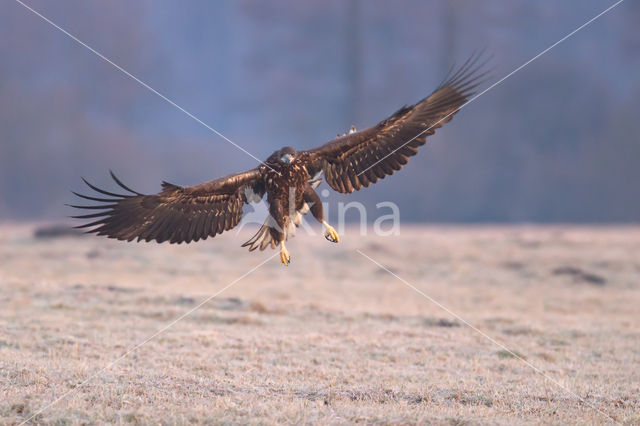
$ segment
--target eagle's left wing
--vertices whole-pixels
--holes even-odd
[[[435,133],[436,129],[452,119],[453,115],[467,102],[486,73],[480,71],[484,64],[477,65],[477,58],[471,58],[440,85],[431,95],[414,105],[402,108],[390,117],[370,128],[339,137],[324,145],[307,151],[310,159],[308,170],[312,176],[322,171],[328,184],[335,190],[344,193],[349,193],[374,183],[397,170],[407,163],[409,158],[418,152],[418,147],[426,143],[426,137]]]
[[[97,213],[71,217],[81,219],[95,219],[76,228],[94,228],[88,231],[125,241],[139,240],[176,243],[196,241],[219,234],[236,226],[240,221],[243,211],[243,204],[261,199],[265,191],[260,167],[244,172],[228,176],[195,186],[178,186],[163,181],[161,193],[146,195],[132,190],[124,184],[111,172],[114,181],[128,193],[118,194],[103,190],[85,181],[90,188],[111,198],[101,198],[75,193],[79,197],[98,203],[88,206],[70,206],[81,209],[103,210]]]

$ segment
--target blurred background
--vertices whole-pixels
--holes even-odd
[[[104,2],[28,0],[29,5],[261,159],[283,145],[312,148],[347,130],[352,123],[361,129],[377,123],[404,104],[416,102],[436,87],[451,65],[484,48],[493,55],[493,81],[499,79],[615,2],[602,0],[542,1],[407,0],[392,2],[380,0],[248,1],[116,1]],[[636,222],[640,220],[640,31],[640,3],[628,0],[469,105],[435,135],[403,171],[351,196],[330,195],[332,209],[340,201],[360,201],[373,211],[381,200],[398,203],[404,222]],[[0,221],[47,219],[60,220],[71,212],[62,204],[72,201],[69,189],[82,190],[80,176],[108,186],[108,168],[140,192],[156,192],[162,179],[179,184],[194,184],[254,167],[256,161],[137,83],[14,1],[5,1],[0,21]]]

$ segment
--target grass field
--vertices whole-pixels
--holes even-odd
[[[318,236],[299,235],[288,244],[293,264],[285,269],[275,257],[107,369],[110,363],[277,252],[249,253],[239,246],[250,234],[230,234],[190,246],[124,243],[93,237],[33,238],[33,226],[0,224],[0,423],[18,424],[69,391],[68,395],[36,416],[32,421],[49,424],[112,423],[386,423],[495,424],[640,423],[640,227],[402,227],[400,237],[360,236],[352,229],[337,246]],[[546,374],[550,380],[357,252],[358,248],[428,296],[433,298]]]

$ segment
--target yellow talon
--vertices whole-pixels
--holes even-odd
[[[323,222],[325,229],[324,235],[327,240],[332,242],[337,243],[340,241],[339,235],[338,234],[333,227],[326,222]]]
[[[281,242],[280,254],[280,258],[283,265],[288,266],[290,262],[290,255],[284,244],[284,242]]]

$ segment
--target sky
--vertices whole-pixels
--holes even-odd
[[[484,49],[491,56],[491,79],[481,89],[508,77],[466,106],[427,142],[402,170],[371,187],[349,195],[330,194],[326,199],[332,217],[340,204],[358,200],[374,213],[378,202],[397,203],[403,221],[450,223],[623,223],[640,221],[640,31],[640,3],[627,0],[516,72],[509,74],[616,2],[595,0],[486,0],[404,0],[393,2],[379,0],[245,1],[113,1],[107,2],[23,0],[26,5],[109,59],[109,63],[15,0],[4,0],[0,24],[0,220],[60,220],[72,213],[63,205],[74,200],[69,190],[82,190],[81,176],[109,188],[108,169],[114,170],[128,185],[141,192],[156,193],[162,180],[188,186],[254,167],[278,148],[289,145],[304,149],[322,144],[351,127],[366,128],[379,122],[403,105],[414,103],[430,93],[453,65]],[[220,133],[250,153],[243,152],[215,132]]]

